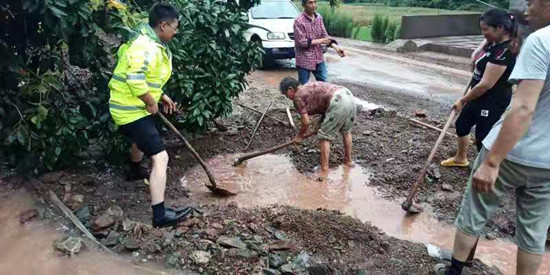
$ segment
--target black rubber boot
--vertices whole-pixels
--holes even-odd
[[[126,174],[126,180],[129,181],[134,181],[138,180],[149,179],[150,175],[150,174],[147,169],[139,164],[133,163],[129,164],[129,169],[127,169]]]

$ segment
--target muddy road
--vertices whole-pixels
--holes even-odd
[[[173,207],[194,206],[200,209],[190,220],[173,229],[155,229],[151,227],[148,187],[142,182],[125,182],[121,168],[107,164],[87,165],[44,175],[40,179],[24,183],[18,177],[7,177],[10,169],[2,169],[0,216],[0,244],[15,247],[0,256],[0,273],[16,271],[20,274],[37,274],[35,265],[20,265],[15,259],[29,255],[40,260],[37,264],[47,266],[51,271],[42,274],[69,274],[80,267],[89,273],[124,274],[121,269],[134,274],[149,274],[150,267],[167,273],[238,274],[414,274],[429,274],[434,264],[448,259],[454,231],[452,223],[458,211],[469,169],[445,169],[434,164],[417,198],[427,211],[417,216],[408,216],[399,208],[439,133],[410,124],[409,118],[417,110],[425,110],[428,115],[423,121],[438,127],[447,116],[450,103],[460,96],[461,87],[467,80],[468,60],[422,53],[403,55],[354,42],[342,40],[350,56],[341,60],[331,54],[327,56],[331,81],[349,87],[357,98],[359,110],[354,131],[354,159],[358,166],[352,169],[340,167],[343,152],[341,142],[337,139],[332,146],[330,178],[324,182],[316,181],[319,152],[316,138],[309,139],[301,146],[295,146],[251,160],[237,167],[231,166],[233,158],[243,152],[260,115],[235,105],[232,116],[221,121],[229,130],[222,132],[214,128],[201,135],[189,136],[190,142],[207,162],[216,179],[241,186],[241,194],[230,198],[215,197],[203,185],[208,182],[204,173],[174,135],[165,136],[170,157],[166,198],[167,205]],[[93,234],[121,257],[110,257],[87,250],[72,258],[56,255],[51,244],[61,235],[79,235],[59,213],[20,224],[20,212],[34,208],[56,209],[46,197],[50,189],[69,205],[88,228],[109,213],[109,208],[118,207],[124,212],[114,225]],[[515,262],[515,246],[512,239],[515,232],[515,209],[513,193],[508,195],[483,236],[476,257],[480,260],[464,274],[513,274]],[[293,105],[277,91],[277,84],[285,76],[297,76],[291,62],[282,62],[274,69],[254,72],[249,78],[250,88],[235,101],[262,110],[274,101],[269,115],[287,121],[284,109]],[[297,131],[266,118],[251,145],[250,152],[278,145],[291,139]],[[454,153],[455,141],[446,137],[434,161],[435,164]],[[541,274],[550,274],[550,254],[546,253]],[[439,247],[445,252],[429,255],[427,244]],[[38,206],[22,190],[23,186],[42,206]],[[473,149],[468,154],[472,161],[476,154]]]

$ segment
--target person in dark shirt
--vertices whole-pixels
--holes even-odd
[[[475,135],[477,150],[482,149],[482,142],[493,126],[501,117],[510,103],[512,96],[512,84],[508,80],[515,64],[519,46],[517,33],[518,27],[513,16],[506,11],[499,9],[490,9],[482,14],[480,21],[481,30],[486,40],[484,48],[475,58],[474,69],[470,90],[461,98],[455,102],[453,108],[460,114],[456,122],[456,130],[458,137],[458,149],[454,157],[442,161],[441,165],[448,167],[466,167],[470,165],[467,156],[471,129],[475,126]]]

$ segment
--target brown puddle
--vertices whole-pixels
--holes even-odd
[[[163,271],[161,267],[151,265],[141,266],[136,266],[128,260],[95,252],[85,251],[71,258],[57,255],[53,248],[53,243],[61,234],[62,224],[55,224],[50,220],[44,220],[36,219],[25,224],[20,224],[18,215],[23,211],[34,208],[31,195],[22,191],[18,191],[8,196],[0,196],[0,248],[0,274],[43,274],[47,275],[76,274],[136,274],[140,275],[157,274],[170,274]]]
[[[208,161],[209,167],[215,172],[215,176],[219,182],[228,181],[241,186],[240,195],[225,198],[213,195],[203,186],[207,179],[200,167],[193,168],[180,182],[190,189],[194,200],[206,204],[222,204],[234,202],[243,207],[267,206],[274,204],[287,205],[305,209],[323,208],[341,211],[379,228],[387,234],[397,238],[416,242],[433,244],[451,251],[455,229],[452,226],[439,222],[428,209],[423,213],[413,216],[406,215],[400,206],[400,202],[382,198],[374,187],[368,186],[370,173],[368,169],[360,167],[350,168],[341,167],[331,172],[327,182],[319,182],[298,172],[288,157],[280,155],[267,155],[247,161],[247,163],[237,167],[231,166],[234,156],[217,157]],[[492,241],[482,240],[478,246],[476,257],[480,258],[488,265],[495,265],[506,274],[514,274],[516,247],[512,242],[500,240]],[[544,256],[543,265],[539,274],[550,274],[550,253]]]

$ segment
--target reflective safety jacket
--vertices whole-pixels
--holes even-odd
[[[138,33],[129,41],[120,47],[117,54],[117,64],[112,77],[109,83],[110,95],[109,105],[111,115],[117,125],[124,125],[135,121],[151,114],[145,110],[145,103],[137,97],[150,92],[157,103],[162,95],[162,88],[169,79],[172,72],[172,55],[166,45],[162,43],[152,28],[147,23],[140,28]]]

